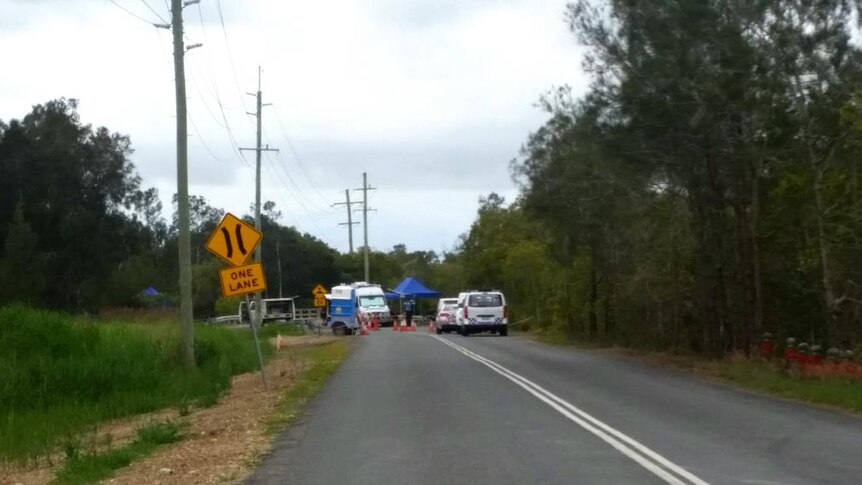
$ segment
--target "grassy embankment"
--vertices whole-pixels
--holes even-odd
[[[275,413],[271,416],[267,423],[267,431],[271,434],[275,434],[293,421],[308,400],[316,394],[323,386],[329,377],[346,357],[349,349],[347,341],[340,340],[329,345],[306,348],[299,351],[299,358],[311,362],[311,366],[301,374],[299,378],[284,395],[279,403]]]
[[[126,445],[103,452],[92,452],[84,450],[66,450],[67,459],[63,468],[57,475],[53,483],[60,485],[80,485],[94,483],[109,477],[116,470],[127,466],[137,459],[147,455],[161,445],[176,442],[183,438],[183,425],[173,422],[164,422],[143,427],[136,430],[136,436],[134,440]]]
[[[801,372],[794,368],[788,372],[784,367],[784,361],[778,357],[771,361],[759,359],[749,359],[736,355],[717,361],[709,361],[700,357],[691,355],[682,356],[626,349],[627,354],[679,368],[691,370],[698,375],[716,379],[745,388],[812,403],[838,407],[862,414],[862,380],[830,371],[830,367],[826,365],[819,367],[817,372]],[[546,343],[558,345],[573,345],[594,349],[602,347],[596,344],[587,344],[569,339],[562,333],[536,333],[536,338]]]
[[[22,461],[50,455],[71,446],[82,432],[103,421],[173,407],[186,412],[192,406],[205,406],[215,403],[222,392],[229,388],[231,376],[256,369],[258,364],[251,333],[213,326],[196,326],[196,349],[197,369],[187,372],[182,365],[179,326],[172,322],[141,323],[93,321],[18,305],[0,307],[0,461]],[[261,345],[264,355],[272,354],[271,345]]]

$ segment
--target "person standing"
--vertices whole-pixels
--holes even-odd
[[[412,325],[412,319],[414,312],[414,303],[412,297],[406,301],[404,305],[406,324],[408,327]]]

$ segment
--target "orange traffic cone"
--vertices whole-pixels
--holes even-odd
[[[363,322],[360,331],[360,335],[369,335],[369,333],[367,325]]]
[[[376,316],[375,314],[375,316],[372,323],[372,329],[375,330],[379,330],[380,326],[379,316]]]
[[[434,323],[432,321],[429,325],[429,330],[428,328],[429,333],[434,333],[436,332],[436,328]]]

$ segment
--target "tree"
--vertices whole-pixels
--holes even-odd
[[[44,259],[38,251],[38,237],[24,219],[22,205],[18,204],[15,210],[12,223],[5,241],[3,255],[0,259],[0,301],[16,301],[30,303],[35,303],[46,285],[42,273],[44,269],[43,265]]]

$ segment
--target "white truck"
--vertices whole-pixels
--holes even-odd
[[[369,319],[378,318],[381,326],[392,326],[392,319],[390,309],[388,306],[385,294],[380,285],[363,282],[355,282],[350,285],[355,291],[357,306],[360,313],[366,315]]]
[[[263,299],[261,302],[263,313],[262,323],[274,321],[289,321],[293,320],[296,313],[295,303],[293,298],[273,298],[271,299]],[[247,308],[246,301],[242,301],[239,306],[239,319],[242,324],[249,323],[249,309]],[[250,303],[251,310],[255,311],[255,301],[252,299]]]

